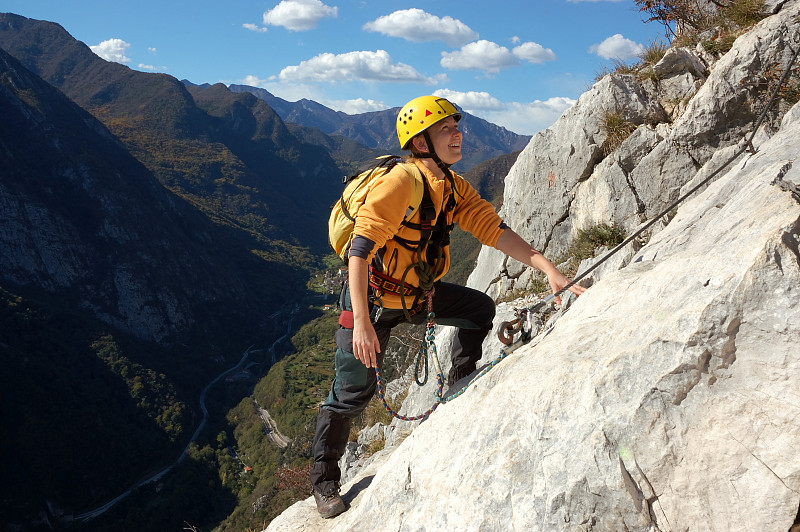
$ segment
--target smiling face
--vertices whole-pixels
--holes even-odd
[[[457,121],[452,117],[448,117],[428,127],[428,130],[433,146],[435,152],[444,163],[451,165],[456,163],[462,158],[461,149],[462,134],[458,127]],[[414,146],[421,152],[428,152],[426,143],[422,135],[418,135],[413,140]]]

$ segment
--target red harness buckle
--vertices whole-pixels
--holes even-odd
[[[354,329],[354,315],[352,311],[342,310],[340,314],[338,322],[341,327],[348,329]]]

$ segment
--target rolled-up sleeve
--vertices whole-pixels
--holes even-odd
[[[367,260],[375,249],[375,242],[365,237],[358,235],[354,235],[349,252],[349,256],[362,258]]]

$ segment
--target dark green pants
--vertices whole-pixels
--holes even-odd
[[[377,381],[374,369],[365,367],[352,353],[352,329],[341,327],[336,334],[335,375],[330,392],[318,415],[316,433],[313,445],[314,464],[311,473],[311,483],[324,493],[328,493],[342,476],[338,465],[347,443],[351,420],[364,410],[376,391]],[[495,311],[495,303],[490,297],[476,290],[449,283],[437,282],[435,289],[433,308],[437,324],[459,327],[451,354],[452,365],[448,380],[452,382],[457,377],[471,373],[482,356],[482,343],[491,329]],[[407,320],[403,311],[384,309],[373,325],[381,347],[377,360],[380,368],[392,328]],[[350,310],[349,295],[345,289],[340,300],[343,310]],[[428,319],[424,311],[412,316],[411,322],[422,324]]]

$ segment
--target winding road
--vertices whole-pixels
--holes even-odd
[[[244,351],[240,360],[236,365],[222,372],[203,389],[199,397],[199,402],[203,417],[200,423],[178,458],[170,465],[151,476],[139,481],[118,496],[101,506],[89,511],[75,515],[73,519],[79,521],[87,521],[99,516],[130,495],[136,489],[144,485],[157,481],[177,466],[187,455],[189,447],[199,436],[206,425],[208,418],[208,410],[206,406],[206,396],[211,387],[230,374],[239,371],[243,368],[253,347],[252,345]],[[292,310],[287,325],[286,332],[272,343],[270,347],[271,361],[273,365],[276,361],[275,348],[277,344],[286,339],[291,333],[292,324],[299,307],[295,306]],[[262,418],[267,426],[271,431],[270,439],[279,445],[278,441],[282,442],[284,448],[289,439],[280,434],[268,413],[265,414],[271,423],[268,422],[260,412]],[[259,411],[265,412],[260,406]]]

